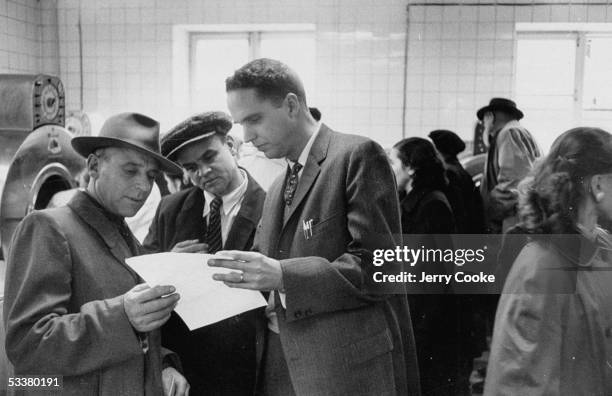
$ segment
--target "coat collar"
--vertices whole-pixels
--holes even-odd
[[[125,264],[125,259],[131,257],[132,254],[123,237],[120,233],[117,224],[112,222],[104,212],[101,206],[95,203],[92,198],[82,191],[78,191],[67,205],[86,223],[92,228],[93,232],[97,233],[108,247],[112,255],[125,267],[133,274],[137,276],[135,272]]]
[[[325,124],[321,124],[321,127],[315,140],[311,148],[305,165],[298,183],[297,189],[291,206],[286,217],[285,217],[283,226],[287,224],[287,223],[309,191],[320,172],[320,165],[326,158],[331,138],[332,131]]]
[[[204,227],[203,231],[205,234],[206,228],[205,223],[202,217],[205,202],[203,191],[198,187],[193,185],[187,193],[187,194],[177,215],[176,224],[181,226],[184,229],[200,229],[200,227]],[[200,236],[203,237],[204,233]]]
[[[224,245],[224,249],[235,249],[244,250],[250,248],[246,246],[251,236],[253,230],[258,224],[261,214],[261,208],[264,197],[264,191],[248,172],[246,172],[248,183],[244,198],[239,211],[231,227]]]
[[[431,192],[433,191],[432,189],[423,188],[419,189],[415,189],[411,190],[409,194],[400,193],[400,201],[402,210],[406,213],[409,213],[416,209],[421,201]]]
[[[261,212],[258,208],[259,199],[262,193],[264,192],[260,185],[255,181],[249,173],[245,170],[247,176],[248,182],[246,193],[240,209],[237,215],[244,218],[250,222],[256,225],[259,221]]]
[[[591,267],[598,256],[604,254],[608,256],[612,250],[612,246],[610,243],[610,236],[600,230],[595,240],[591,240],[578,230],[573,234],[554,234],[547,236],[546,241],[549,244],[563,257],[573,264],[579,267]],[[536,239],[542,239],[541,237]]]

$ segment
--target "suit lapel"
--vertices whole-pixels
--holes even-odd
[[[181,208],[178,213],[174,224],[176,236],[172,242],[172,246],[178,242],[188,239],[197,239],[203,242],[206,232],[206,223],[203,217],[203,213],[205,202],[204,194],[200,188],[196,187],[192,187],[192,190],[185,199]]]
[[[295,212],[297,208],[310,190],[321,170],[320,164],[326,157],[331,135],[331,131],[326,125],[322,124],[319,132],[312,146],[300,178],[298,184],[292,204],[284,220],[283,227],[284,227]]]
[[[68,205],[80,218],[92,228],[93,232],[97,233],[108,247],[110,252],[122,266],[128,270],[136,279],[140,279],[137,273],[132,270],[125,262],[125,259],[131,257],[132,253],[121,235],[115,225],[113,225],[93,202],[91,202],[91,198],[85,196],[85,192],[79,191],[68,204]]]
[[[267,207],[264,211],[262,220],[268,225],[265,229],[270,231],[266,232],[270,239],[267,247],[268,251],[262,253],[274,257],[276,247],[278,243],[283,224],[282,222],[284,211],[284,204],[283,189],[286,176],[284,177],[279,177],[270,187],[267,193]]]
[[[224,245],[224,249],[229,250],[243,250],[251,248],[246,245],[250,238],[253,230],[257,225],[259,218],[258,207],[260,207],[259,200],[260,193],[261,188],[246,171],[248,182],[247,189],[242,203],[240,209],[233,222]]]

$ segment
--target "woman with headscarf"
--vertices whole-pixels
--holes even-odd
[[[433,130],[429,135],[437,149],[443,157],[446,167],[446,172],[449,182],[449,191],[448,196],[456,218],[458,233],[464,233],[477,234],[484,233],[484,216],[482,200],[479,190],[476,187],[471,176],[464,168],[457,158],[458,155],[465,150],[466,146],[462,139],[458,135],[451,131],[447,130]]]
[[[608,235],[596,226],[598,222],[612,219],[612,135],[602,129],[581,127],[569,130],[556,139],[548,155],[522,187],[519,204],[520,226],[530,239],[515,259],[509,274],[498,306],[485,387],[485,395],[609,395],[612,389],[612,245]]]
[[[452,210],[444,191],[448,187],[443,162],[432,143],[425,139],[414,137],[399,141],[389,152],[391,164],[395,174],[400,197],[402,230],[403,234],[412,234],[403,240],[407,245],[412,244],[429,248],[438,248],[441,240],[450,239],[445,235],[455,233],[455,223]],[[460,348],[461,342],[457,325],[459,318],[455,296],[451,295],[446,287],[429,287],[418,291],[414,286],[408,298],[412,315],[422,394],[426,395],[460,395],[467,394],[467,373],[463,366]],[[446,268],[438,263],[427,262],[411,267],[411,271],[420,279],[421,271],[430,274],[446,274]]]

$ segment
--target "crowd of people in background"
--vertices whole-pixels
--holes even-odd
[[[487,329],[493,327],[484,391],[486,395],[609,394],[612,389],[611,343],[612,339],[612,241],[603,226],[612,222],[612,134],[598,128],[574,128],[560,135],[544,158],[531,133],[519,123],[524,113],[508,98],[495,98],[476,112],[488,149],[480,186],[457,159],[467,146],[455,132],[441,129],[429,132],[429,139],[409,136],[386,152],[371,139],[334,132],[325,125],[320,110],[308,107],[301,80],[289,67],[275,60],[258,59],[237,70],[226,82],[230,115],[216,110],[198,114],[178,124],[158,140],[159,123],[136,113],[110,117],[99,136],[75,138],[73,145],[87,160],[87,181],[66,206],[29,215],[17,230],[9,253],[4,317],[7,328],[7,351],[18,373],[55,373],[63,375],[66,389],[77,392],[90,387],[93,394],[169,394],[204,394],[313,395],[324,394],[471,395],[472,360],[487,350]],[[507,277],[501,298],[455,294],[442,287],[437,293],[369,294],[362,281],[374,249],[400,246],[397,235],[486,234],[521,234],[521,245],[504,246],[503,278]],[[209,264],[234,270],[214,278],[231,287],[262,291],[269,305],[192,332],[172,310],[178,300],[170,285],[150,288],[121,262],[127,256],[166,251],[225,254]],[[250,172],[262,172],[254,161],[238,162],[242,141],[228,134],[234,122],[244,126],[244,139],[270,159],[281,159],[281,176],[262,187]],[[129,233],[124,220],[143,205],[161,171],[166,175],[161,199],[142,245]],[[100,271],[117,259],[113,271]]]

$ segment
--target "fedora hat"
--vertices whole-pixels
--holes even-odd
[[[71,143],[72,147],[82,156],[86,158],[93,152],[99,148],[114,147],[127,148],[132,149],[147,155],[155,159],[159,164],[162,171],[170,173],[181,173],[182,171],[180,167],[160,154],[159,131],[159,123],[156,121],[144,115],[136,113],[122,113],[109,117],[103,125],[98,136],[77,136],[72,138]]]
[[[211,111],[195,115],[180,123],[165,134],[162,139],[161,146],[161,152],[167,159],[174,159],[180,150],[188,145],[205,139],[217,133],[225,136],[232,129],[232,118],[227,114],[220,111]]]
[[[502,98],[492,98],[487,106],[483,107],[477,111],[477,119],[482,120],[485,113],[488,112],[493,112],[498,110],[503,111],[514,116],[519,121],[523,116],[523,112],[517,108],[516,103],[510,99]]]

